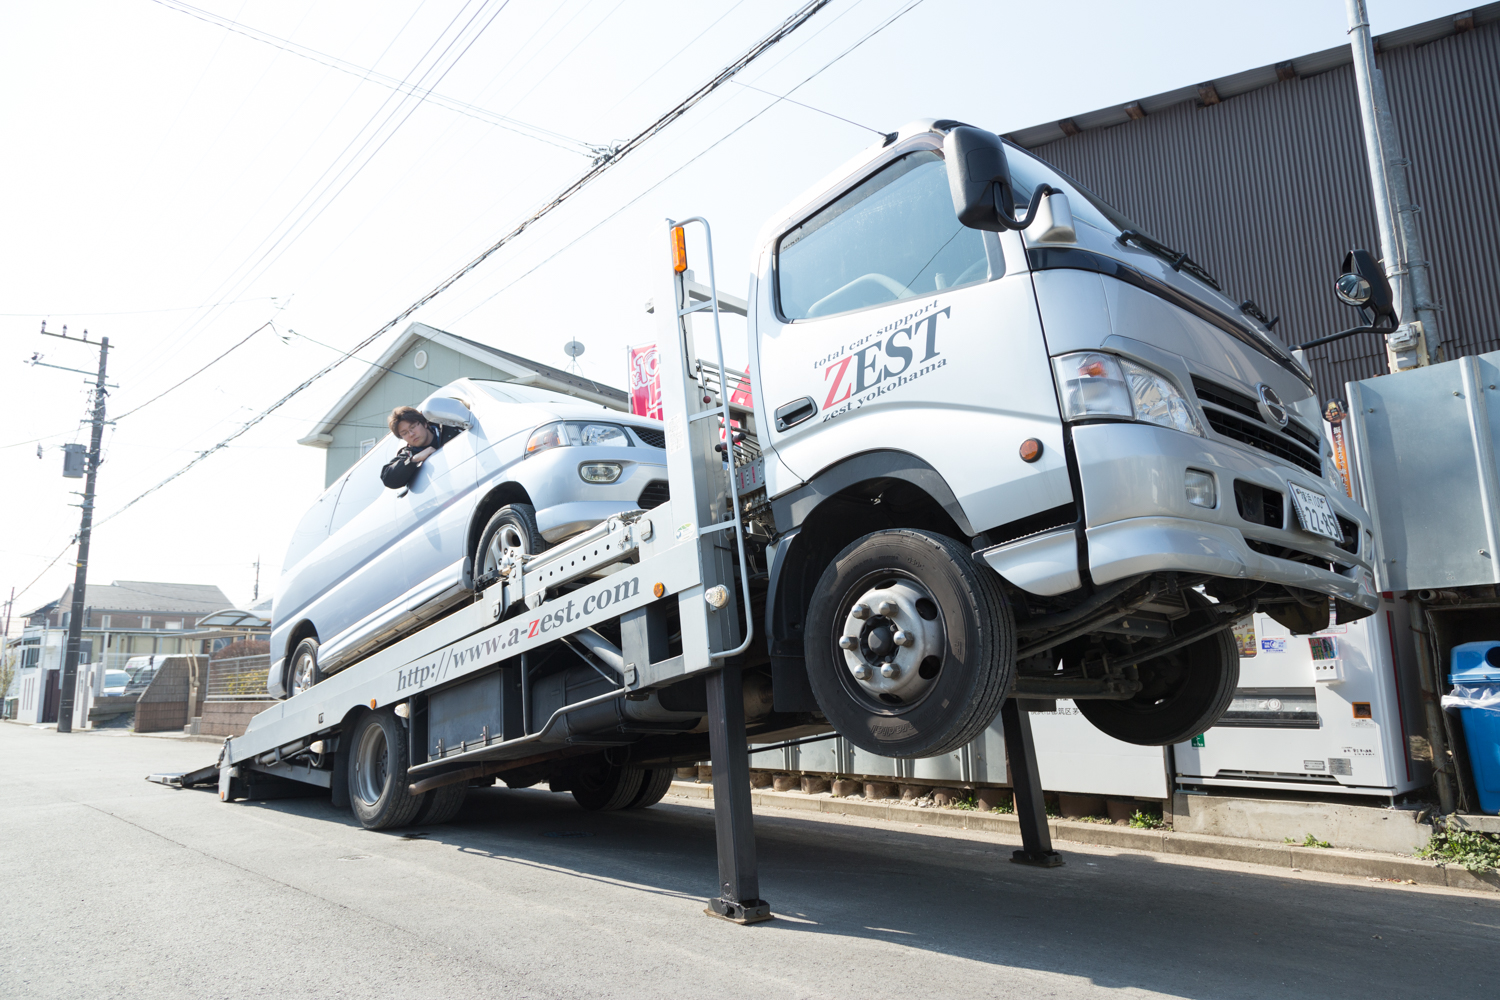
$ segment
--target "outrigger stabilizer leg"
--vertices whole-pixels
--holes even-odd
[[[772,919],[769,903],[760,899],[745,728],[741,669],[737,666],[726,666],[707,675],[706,681],[714,809],[718,859],[719,897],[710,900],[705,912],[743,925]]]
[[[1002,726],[1015,800],[1016,813],[1023,842],[1023,848],[1013,852],[1011,860],[1015,863],[1041,867],[1057,867],[1066,863],[1052,847],[1028,711],[1016,698],[1008,698],[1003,704],[1001,711]]]

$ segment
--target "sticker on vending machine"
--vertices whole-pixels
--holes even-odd
[[[1260,648],[1262,652],[1279,654],[1286,652],[1286,640],[1281,638],[1268,638],[1260,640]]]

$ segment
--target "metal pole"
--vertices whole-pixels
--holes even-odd
[[[108,338],[102,338],[99,347],[99,359],[89,457],[78,542],[77,559],[68,629],[65,659],[60,685],[57,733],[71,733],[78,663],[80,651],[95,489],[100,459],[102,432],[105,421],[106,381]]]
[[[1384,268],[1393,288],[1401,319],[1397,330],[1387,336],[1388,364],[1392,372],[1428,365],[1429,359],[1422,325],[1417,316],[1417,301],[1403,249],[1416,251],[1416,247],[1403,247],[1400,196],[1406,192],[1405,176],[1401,176],[1399,192],[1393,189],[1387,166],[1400,157],[1387,146],[1395,134],[1374,59],[1373,44],[1364,0],[1346,0],[1350,41],[1361,118]],[[1430,290],[1426,285],[1426,270],[1423,264],[1424,290],[1428,291],[1427,312],[1431,313]],[[1406,217],[1414,233],[1408,198]]]
[[[1057,867],[1065,864],[1059,853],[1053,849],[1045,809],[1045,802],[1038,770],[1028,711],[1016,698],[1007,698],[1001,706],[1001,721],[1015,803],[1016,814],[1023,842],[1022,849],[1013,851],[1011,860],[1016,863],[1039,867]]]

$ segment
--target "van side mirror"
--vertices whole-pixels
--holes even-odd
[[[966,227],[985,231],[1024,230],[1034,222],[1043,197],[1061,192],[1045,184],[1039,185],[1032,195],[1026,216],[1020,220],[1015,219],[1011,210],[1014,200],[1011,178],[1003,142],[997,135],[965,125],[957,125],[948,131],[944,139],[944,156],[955,212],[959,222]],[[1071,227],[1071,213],[1066,222]]]
[[[467,431],[472,425],[472,418],[468,407],[455,398],[435,396],[428,399],[422,406],[423,416],[430,421],[441,426],[457,427]]]
[[[1398,319],[1394,309],[1393,294],[1388,280],[1370,252],[1362,249],[1354,249],[1347,254],[1335,283],[1335,294],[1343,304],[1372,311],[1377,322],[1384,319],[1395,325]]]

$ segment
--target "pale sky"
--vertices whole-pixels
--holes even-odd
[[[178,0],[52,0],[0,10],[0,183],[0,392],[5,400],[0,446],[9,485],[0,495],[0,599],[40,578],[15,604],[23,612],[58,597],[73,578],[72,550],[43,574],[77,529],[80,480],[62,479],[62,444],[88,441],[84,376],[22,363],[39,351],[47,363],[93,371],[96,351],[39,335],[39,328],[112,339],[110,417],[96,511],[106,517],[213,445],[347,348],[371,334],[588,168],[577,148],[628,139],[799,7],[802,0],[365,0],[194,0],[193,7],[245,27],[246,35],[184,12]],[[883,132],[917,117],[950,117],[1006,132],[1347,43],[1344,0],[1085,2],[1042,5],[994,0],[925,0],[794,93],[810,110],[732,82],[412,318],[562,368],[568,339],[584,342],[583,373],[622,386],[625,346],[654,339],[644,307],[664,266],[662,218],[705,215],[714,225],[721,284],[743,295],[751,242],[764,218]],[[352,359],[201,465],[95,531],[89,578],[216,584],[238,605],[249,604],[258,557],[262,597],[273,591],[289,531],[323,486],[324,452],[296,444],[366,367]],[[837,0],[736,79],[783,95],[912,2],[908,0]],[[1453,13],[1462,3],[1370,0],[1376,33]],[[417,82],[449,101],[406,99],[349,68]],[[186,385],[131,413],[270,321],[275,323]],[[729,359],[743,359],[743,323],[727,326]],[[374,360],[395,333],[360,354]]]

